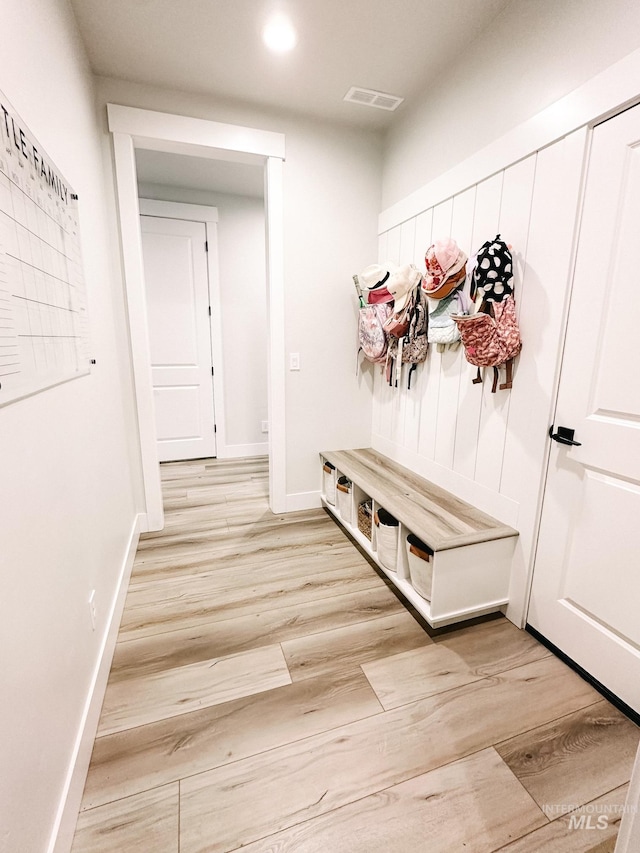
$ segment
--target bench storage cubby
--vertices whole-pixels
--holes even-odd
[[[372,449],[338,451],[325,451],[320,454],[323,468],[326,461],[336,468],[336,478],[345,477],[350,481],[350,510],[340,513],[323,492],[322,503],[376,563],[421,615],[435,628],[497,611],[507,603],[512,558],[518,534],[515,530]],[[359,505],[371,501],[372,520],[381,510],[398,520],[395,560],[390,562],[387,553],[379,554],[379,527],[373,522],[370,538],[359,527]],[[410,552],[408,537],[414,537],[427,547],[428,565],[410,564],[410,560],[420,560],[419,556]],[[414,572],[415,588],[410,579]]]

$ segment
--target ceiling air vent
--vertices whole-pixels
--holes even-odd
[[[373,107],[384,110],[393,111],[403,102],[404,98],[373,90],[366,89],[358,87],[352,87],[344,97],[344,101]]]

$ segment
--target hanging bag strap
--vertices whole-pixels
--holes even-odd
[[[506,381],[498,387],[502,390],[512,389],[513,374],[513,358],[509,358],[505,363],[506,375]]]

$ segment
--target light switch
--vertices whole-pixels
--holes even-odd
[[[300,371],[300,353],[290,353],[290,371]]]

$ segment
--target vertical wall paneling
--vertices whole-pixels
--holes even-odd
[[[383,264],[388,260],[389,254],[388,250],[389,236],[389,232],[385,232],[379,236],[378,243],[378,263]],[[382,407],[379,403],[372,406],[372,434],[382,434]],[[379,381],[379,367],[375,366],[368,368],[364,368],[374,370],[373,388],[374,400],[379,402],[382,392],[381,384]]]
[[[391,403],[391,433],[399,444],[404,444],[404,435],[406,420],[407,397],[406,380],[408,373],[408,366],[400,366],[400,376],[397,387],[391,389],[392,393],[390,397]],[[400,234],[399,263],[403,265],[410,262],[414,254],[416,226],[416,219],[412,218],[400,225]]]
[[[380,381],[379,370],[378,366],[372,364],[371,368],[367,367],[364,369],[370,369],[373,373],[373,387],[374,403],[372,410],[373,435],[385,436],[384,411],[383,403],[384,383]]]
[[[440,378],[437,415],[435,454],[435,461],[448,468],[453,467],[460,388],[460,379],[464,358],[461,345],[457,350],[447,349],[440,356]],[[475,205],[475,187],[454,196],[450,235],[457,241],[459,248],[469,255],[472,237]]]
[[[393,390],[389,386],[386,380],[384,372],[384,366],[377,365],[374,367],[375,373],[374,390],[376,394],[376,402],[378,402],[380,407],[380,435],[391,440],[392,432],[392,420],[394,399]]]
[[[381,426],[380,419],[381,411],[379,405],[374,405],[372,408],[372,435],[379,435],[381,432]],[[374,399],[377,399],[379,392],[377,385],[377,378],[374,374],[374,379],[372,384]],[[363,369],[369,369],[368,367]]]
[[[400,245],[399,258],[401,264],[411,263],[414,251],[416,228],[416,218],[412,218],[400,226]]]
[[[378,262],[383,263],[387,260],[388,254],[388,232],[385,232],[379,236],[378,247]]]
[[[432,243],[433,210],[430,209],[416,216],[415,242],[414,249],[413,262],[423,275],[425,271],[424,258],[427,249]]]
[[[431,347],[425,364],[423,366],[423,374],[421,386],[422,401],[418,445],[418,452],[420,456],[433,460],[435,455],[435,441],[437,425],[437,411],[440,377],[440,355]]]
[[[510,402],[509,427],[506,434],[500,493],[517,501],[520,506],[518,528],[520,533],[512,574],[508,616],[517,624],[522,624],[526,610],[528,587],[533,567],[535,539],[542,495],[549,441],[547,431],[552,421],[575,245],[584,156],[587,147],[588,131],[583,128],[537,154],[524,274],[518,295],[519,319],[524,349],[518,360]]]
[[[499,425],[504,419],[505,409],[508,404],[508,395],[491,394],[491,381],[493,372],[491,368],[482,370],[486,380],[480,385],[472,386],[472,391],[479,397],[480,410],[474,480],[496,491],[499,483],[502,460],[502,447]],[[475,253],[485,241],[492,238],[498,233],[504,178],[504,171],[478,185],[476,215],[474,223],[473,250]]]
[[[422,386],[423,400],[419,437],[419,453],[429,459],[435,459],[436,438],[438,418],[438,404],[440,384],[442,377],[442,357],[433,346],[429,353],[425,369],[424,381]],[[451,198],[438,205],[433,209],[433,221],[431,242],[451,235],[451,227],[453,208],[453,199]]]
[[[394,398],[391,390],[387,384],[382,369],[377,364],[374,368],[374,421],[378,426],[378,434],[387,438],[391,438]],[[381,263],[389,262],[396,265],[400,263],[400,258],[402,231],[402,225],[389,230],[385,235],[386,243],[379,243],[379,255]],[[380,411],[376,414],[376,408]]]
[[[490,386],[493,371],[488,368],[482,390],[482,404],[479,447],[476,461],[475,480],[494,490],[499,490],[501,481],[504,447],[508,424],[511,393],[499,390],[492,395]],[[499,223],[496,231],[513,246],[514,251],[526,259],[526,252],[535,169],[535,157],[533,156],[516,164],[505,171],[503,176]],[[522,287],[522,280],[518,278],[515,283],[515,295],[518,302]],[[514,381],[517,384],[517,375]]]
[[[405,412],[406,408],[406,379],[408,369],[406,365],[399,365],[399,374],[396,386],[395,384],[390,388],[391,396],[391,435],[396,442],[404,447]]]
[[[446,236],[446,225],[464,250],[471,253],[499,231],[513,246],[516,269],[516,299],[524,344],[511,392],[490,393],[490,375],[482,389],[470,383],[475,370],[459,355],[457,363],[431,351],[412,391],[388,388],[381,376],[376,379],[374,445],[421,473],[519,528],[520,536],[514,563],[508,615],[519,625],[524,616],[542,488],[545,455],[565,313],[586,131],[581,131],[416,217],[413,251],[407,225],[389,234],[400,261],[421,261],[425,249],[437,235]]]
[[[451,230],[453,210],[453,198],[449,198],[433,208],[432,242],[444,238],[451,236]]]
[[[389,261],[397,265],[400,263],[401,226],[397,226],[389,231],[387,235],[387,254],[384,260]]]
[[[522,625],[532,568],[548,447],[547,429],[551,422],[566,313],[584,157],[589,131],[582,129],[456,195],[454,186],[443,202],[414,216],[413,249],[408,221],[380,236],[380,250],[397,262],[413,262],[424,271],[424,252],[434,239],[451,235],[470,256],[498,233],[513,246],[516,301],[524,349],[516,364],[513,389],[492,394],[490,369],[482,387],[471,383],[476,370],[466,362],[462,352],[438,354],[433,346],[412,390],[391,389],[378,377],[375,384],[373,447],[520,530],[513,566],[508,617]]]
[[[404,446],[405,443],[405,428],[407,421],[407,407],[408,401],[407,396],[406,381],[408,373],[408,367],[400,365],[400,378],[397,387],[392,388],[392,422],[391,433],[397,442]],[[401,224],[400,249],[399,259],[401,264],[410,263],[414,254],[416,226],[416,219],[415,217]]]
[[[424,363],[417,367],[413,374],[411,389],[404,389],[404,393],[406,398],[405,415],[404,440],[403,445],[414,454],[418,452],[420,425],[425,382],[425,378],[427,374],[427,365]]]
[[[505,171],[504,177],[500,215],[499,230],[503,239],[511,246],[514,254],[526,257],[537,155],[534,154],[514,165]],[[517,277],[516,282],[516,301],[520,296],[519,286],[523,283],[521,278]]]
[[[428,363],[423,363],[414,371],[411,388],[404,391],[406,401],[405,410],[404,439],[403,443],[406,448],[413,453],[417,453],[418,449],[422,406],[428,374]],[[425,271],[424,260],[425,253],[432,241],[433,212],[429,210],[422,213],[415,218],[415,230],[413,252],[406,257],[408,261],[414,263],[422,275]]]
[[[476,460],[481,444],[480,428],[483,399],[483,386],[473,385],[472,380],[476,373],[476,368],[470,365],[465,359],[461,365],[460,378],[460,393],[456,429],[453,468],[456,472],[472,480],[475,478]],[[476,189],[470,254],[473,255],[485,241],[495,236],[499,225],[502,191],[503,173],[499,173],[477,185]]]

